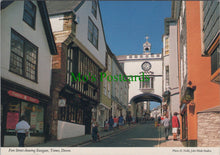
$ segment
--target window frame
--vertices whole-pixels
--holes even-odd
[[[98,7],[97,2],[96,0],[92,0],[92,10],[91,11],[95,18],[97,18],[97,5]]]
[[[24,78],[32,81],[36,83],[38,82],[38,51],[39,51],[38,47],[24,37],[13,29],[11,29],[10,52],[10,58],[9,67],[9,71],[20,76]],[[21,74],[13,70],[11,64],[12,66],[12,54],[16,56],[18,56],[18,54],[13,51],[12,50],[12,34],[13,34],[24,42],[23,43],[22,51],[21,51],[23,55],[22,58],[22,67],[21,65],[22,72]],[[26,56],[26,52],[27,46],[30,46],[34,48],[35,50],[36,48],[36,60],[35,58],[36,64],[32,63],[31,61],[27,60]],[[35,70],[34,70],[35,72],[34,79],[30,79],[32,78],[27,76],[27,71],[26,67],[28,62],[35,66]]]
[[[168,85],[169,87],[170,83],[169,73],[170,75],[169,70],[170,70],[168,65],[166,66],[165,67],[165,74],[166,76],[165,81],[167,87]]]
[[[32,28],[35,30],[36,20],[36,12],[37,8],[36,10],[36,5],[32,2],[28,0],[25,0],[24,3],[23,19],[23,21],[27,24]],[[29,3],[33,6],[34,10],[32,10],[33,12],[33,17],[32,14],[26,9],[25,8],[25,4],[26,4]],[[27,14],[31,17],[33,21],[33,25],[30,24],[32,23],[30,23],[24,18],[26,14],[27,15]]]
[[[139,89],[154,89],[154,77],[152,76],[150,76],[148,81],[147,79],[143,80],[142,77],[141,78]]]
[[[99,30],[92,20],[91,19],[89,16],[88,21],[88,39],[93,46],[98,50],[99,42]],[[97,38],[95,38],[97,43],[97,45],[94,44],[94,35],[95,37],[94,32],[95,28],[97,31]],[[92,28],[91,26],[92,30],[90,30],[90,29],[90,22],[91,24]],[[89,36],[90,38],[90,33],[91,35],[91,40],[90,40]]]

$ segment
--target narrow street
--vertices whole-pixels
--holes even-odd
[[[153,147],[159,144],[160,137],[160,128],[155,128],[153,122],[149,122],[145,124],[139,124],[136,126],[120,133],[119,134],[101,139],[101,141],[96,143],[92,143],[92,142],[82,145],[82,146],[87,147]]]

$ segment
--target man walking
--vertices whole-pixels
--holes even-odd
[[[17,134],[17,136],[19,143],[19,147],[24,147],[24,142],[27,135],[29,131],[30,127],[30,125],[26,122],[26,118],[25,116],[21,116],[20,122],[17,123],[16,126],[15,130]]]
[[[165,136],[166,140],[168,140],[169,132],[170,123],[170,119],[168,119],[167,114],[163,120],[161,120],[161,124],[164,126]]]

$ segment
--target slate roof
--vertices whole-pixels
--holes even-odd
[[[51,1],[46,1],[46,3],[49,15],[59,14],[69,12],[75,11],[75,13],[85,1],[86,0],[78,0],[66,1],[64,2],[60,0],[59,1],[55,0]]]

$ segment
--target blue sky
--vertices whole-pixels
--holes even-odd
[[[105,34],[106,40],[113,53],[116,55],[139,54],[143,54],[143,44],[146,40],[145,38],[147,34],[149,37],[149,41],[152,46],[151,53],[161,53],[162,49],[162,36],[164,32],[164,18],[171,16],[171,1],[112,1],[100,1],[100,6],[102,17]]]
[[[171,1],[100,1],[100,6],[102,17],[105,34],[106,40],[112,51],[116,55],[139,54],[143,54],[143,44],[146,40],[145,38],[147,34],[149,37],[149,41],[152,46],[151,53],[161,53],[162,49],[162,36],[164,32],[164,19],[167,17],[171,17]],[[153,109],[161,104],[156,102],[151,102],[150,109]]]

